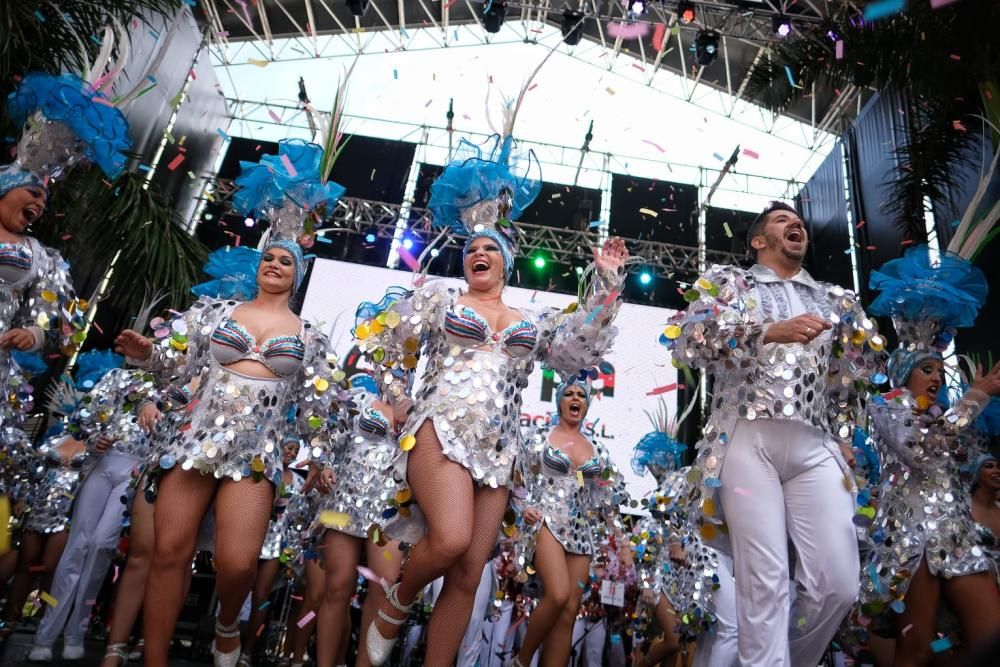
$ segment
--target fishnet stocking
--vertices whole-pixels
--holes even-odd
[[[164,473],[159,483],[158,498],[154,510],[155,535],[153,557],[146,585],[144,620],[144,664],[148,667],[167,667],[169,647],[174,628],[183,603],[185,578],[195,549],[199,527],[215,495],[217,483],[215,478],[175,468]]]
[[[349,619],[349,604],[354,592],[357,579],[357,568],[362,548],[362,539],[334,530],[328,530],[324,537],[325,594],[318,614],[317,641],[317,667],[333,667],[343,647],[350,639],[341,631],[346,618]],[[381,587],[374,583],[373,594],[380,599]]]

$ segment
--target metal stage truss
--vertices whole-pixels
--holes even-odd
[[[373,233],[378,240],[399,240],[398,220],[411,220],[405,231],[423,248],[441,233],[431,227],[431,214],[427,209],[401,204],[396,204],[349,197],[344,197],[339,202],[332,215],[324,219],[316,231],[320,236],[332,237],[342,233],[351,236],[366,236]],[[597,229],[585,231],[524,223],[518,223],[522,255],[540,251],[546,253],[552,262],[573,265],[585,265],[592,260],[592,249],[600,241],[600,233]],[[659,277],[691,282],[699,276],[699,248],[641,239],[624,238],[630,253],[644,260],[643,267]],[[727,264],[748,265],[747,256],[706,248],[703,260],[708,264]],[[220,179],[217,183],[214,198],[217,202],[227,199],[233,191],[232,182]],[[466,236],[450,233],[443,242],[439,241],[437,248],[461,248]]]

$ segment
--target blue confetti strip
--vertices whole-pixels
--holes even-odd
[[[39,10],[35,10],[34,13],[35,16],[39,21],[45,23],[46,19],[45,15]]]
[[[931,642],[931,648],[934,653],[940,653],[949,649],[952,647],[951,641],[948,637],[944,637]]]
[[[896,14],[903,10],[906,4],[905,0],[883,0],[868,4],[865,8],[863,14],[864,21],[873,21],[891,16]]]
[[[784,66],[786,73],[789,82],[792,87],[798,87],[795,81],[795,79],[790,66],[786,65]]]

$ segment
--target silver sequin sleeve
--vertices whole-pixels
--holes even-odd
[[[37,243],[32,238],[33,263],[36,263],[34,278],[25,289],[18,309],[11,319],[11,328],[27,328],[41,333],[43,338],[41,342],[45,348],[71,352],[71,348],[80,341],[74,340],[74,335],[82,326],[83,313],[79,309],[79,303],[72,285],[68,264],[57,251]]]

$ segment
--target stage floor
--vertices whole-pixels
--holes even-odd
[[[23,630],[14,633],[9,639],[0,654],[0,665],[7,667],[23,667],[40,663],[29,663],[26,657],[31,648],[33,633]],[[99,664],[103,655],[104,643],[88,640],[86,644],[86,655],[81,661],[63,661],[60,657],[62,646],[58,641],[53,651],[54,659],[50,665],[74,665],[80,667],[91,667]],[[191,667],[211,664],[211,660],[199,661],[192,661],[179,658],[175,658],[170,661],[171,667]],[[143,664],[139,661],[131,664]]]

